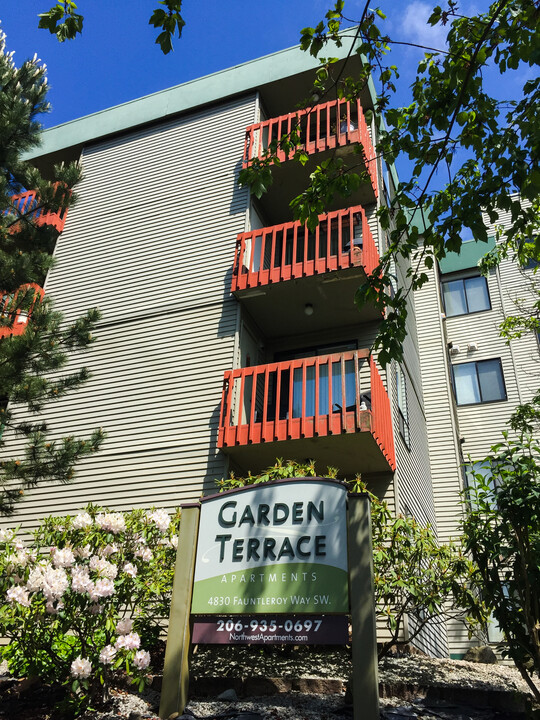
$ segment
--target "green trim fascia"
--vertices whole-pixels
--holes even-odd
[[[377,95],[376,89],[371,74],[368,79],[367,87],[371,100],[372,105],[375,106]],[[399,183],[399,179],[397,173],[394,163],[390,164],[386,163],[393,182],[396,189]],[[379,116],[382,129],[387,130],[386,125],[383,116]],[[362,53],[361,58],[363,64],[368,63],[366,58]]]
[[[314,69],[317,63],[308,53],[295,46],[152,94],[62,124],[46,130],[42,133],[40,146],[27,152],[22,158],[28,160],[92,141],[148,123],[152,122],[211,103],[221,101],[231,96],[253,91],[263,85]],[[345,43],[341,48],[331,44],[327,49],[329,55],[342,59],[347,56],[348,48]]]
[[[439,261],[439,265],[441,274],[451,273],[477,267],[479,261],[486,253],[495,248],[495,237],[491,235],[486,243],[477,241],[463,243],[459,253],[451,252],[447,253],[445,257]]]
[[[426,230],[431,225],[427,219],[425,212],[420,208],[411,209],[409,208],[405,208],[405,212],[408,217],[409,226],[417,227],[419,233],[423,234]]]

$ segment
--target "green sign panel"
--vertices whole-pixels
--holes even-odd
[[[202,499],[191,612],[197,614],[348,613],[347,535],[346,530],[346,488],[338,481],[316,480],[290,480],[255,486]]]

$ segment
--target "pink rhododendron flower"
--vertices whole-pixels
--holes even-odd
[[[16,602],[24,606],[29,607],[31,603],[28,592],[23,588],[19,586],[14,586],[16,587],[9,588],[6,593],[7,599],[10,603]]]
[[[96,518],[96,524],[102,529],[107,530],[115,534],[122,532],[126,529],[124,516],[120,513],[107,513],[105,514],[99,514]]]
[[[93,603],[90,607],[90,613],[93,615],[97,615],[102,613],[103,611],[103,607],[102,605],[97,603]]]
[[[15,557],[15,561],[18,566],[22,567],[26,567],[28,563],[31,558],[29,551],[27,549],[23,549],[18,551]]]
[[[173,535],[170,540],[171,540],[171,544],[173,548],[177,549],[178,545],[178,535]]]
[[[84,529],[92,525],[92,519],[88,512],[84,512],[78,514],[72,521],[72,527],[77,530],[80,529]]]
[[[58,612],[64,608],[64,603],[61,602],[63,601],[58,601],[56,605],[55,605],[53,601],[49,600],[46,604],[46,609],[47,613],[52,614],[58,614]]]
[[[82,559],[86,559],[90,557],[92,555],[92,551],[90,545],[86,544],[87,545],[75,548],[74,553],[75,556]]]
[[[126,635],[120,635],[117,639],[115,645],[118,649],[124,648],[128,650],[138,649],[140,645],[140,636],[135,632],[131,632]]]
[[[162,533],[166,532],[170,524],[170,518],[168,514],[165,510],[162,509],[153,511],[149,516],[149,519],[155,524]]]
[[[15,534],[14,530],[10,529],[0,529],[0,542],[11,542]]]
[[[132,631],[133,621],[132,619],[127,619],[127,618],[119,621],[116,626],[116,631],[118,635],[126,635]]]
[[[101,556],[108,557],[113,554],[118,552],[118,547],[114,542],[113,544],[109,544],[102,548],[98,551]]]
[[[118,571],[117,566],[101,557],[97,556],[92,556],[90,560],[89,567],[93,570],[100,576],[112,579],[116,578]]]
[[[69,581],[66,571],[62,568],[54,568],[47,564],[43,565],[39,565],[31,570],[27,583],[27,587],[29,591],[42,591],[47,600],[55,600],[60,598],[69,587]]]
[[[57,548],[53,548],[51,552],[52,562],[55,567],[71,567],[75,561],[75,557],[73,551],[69,548],[65,548],[61,549]]]
[[[112,596],[115,591],[114,583],[110,579],[106,578],[101,578],[96,581],[93,589],[90,593],[90,599],[94,602],[100,598]]]
[[[116,653],[116,649],[110,645],[106,645],[100,652],[99,659],[102,664],[108,665],[112,664],[115,658]]]
[[[31,570],[27,582],[27,587],[30,592],[40,591],[42,587],[43,583],[43,577],[44,565],[38,565]]]
[[[71,664],[71,676],[76,677],[86,678],[90,676],[92,669],[91,663],[88,659],[78,656]]]
[[[140,650],[136,652],[136,653],[133,659],[133,663],[136,667],[140,669],[144,669],[148,667],[150,663],[150,654],[148,651]]]
[[[146,547],[141,547],[143,548],[139,548],[134,552],[135,557],[139,557],[144,561],[148,562],[153,559],[153,554],[150,548]]]
[[[123,571],[128,575],[134,578],[137,574],[137,567],[133,565],[134,564],[127,562],[123,567]]]
[[[60,599],[70,585],[66,571],[62,568],[48,568],[43,575],[43,584],[42,589],[43,593],[48,600]]]
[[[76,567],[71,569],[72,583],[72,589],[73,591],[81,594],[93,590],[94,584],[89,575],[88,569],[85,567]]]

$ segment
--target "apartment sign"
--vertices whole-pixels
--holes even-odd
[[[207,615],[305,613],[348,613],[348,578],[346,508],[347,490],[341,482],[324,479],[301,479],[255,485],[202,499],[199,525],[191,613]]]

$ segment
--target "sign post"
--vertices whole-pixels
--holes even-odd
[[[248,487],[203,498],[198,505],[183,506],[163,677],[160,719],[183,711],[187,702],[189,677],[188,657],[192,636],[191,615],[194,619],[193,638],[196,642],[223,643],[271,643],[316,644],[348,642],[347,615],[351,613],[353,652],[353,676],[354,720],[360,720],[360,699],[362,720],[378,720],[377,655],[369,499],[368,494],[348,495],[345,485],[339,481],[321,478],[292,478]]]
[[[354,720],[379,720],[378,667],[376,632],[376,620],[373,577],[373,560],[370,501],[367,493],[348,495],[348,540],[349,586],[351,602],[352,648],[352,687]]]
[[[178,711],[182,712],[188,701],[189,672],[188,661],[190,645],[190,611],[195,563],[200,508],[198,504],[184,505],[182,511],[172,595],[163,675],[159,717],[166,718]]]

